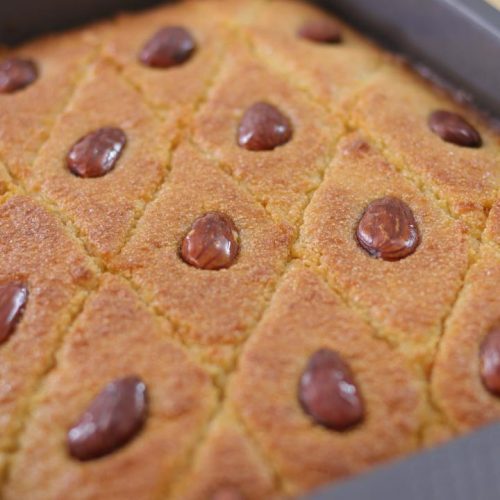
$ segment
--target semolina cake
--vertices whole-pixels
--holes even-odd
[[[0,53],[0,496],[8,500],[184,500],[251,500],[293,498],[321,486],[450,439],[500,418],[500,135],[486,119],[413,73],[406,65],[319,8],[295,0],[185,0],[36,40]]]

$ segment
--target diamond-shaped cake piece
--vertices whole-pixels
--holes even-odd
[[[29,186],[55,202],[58,206],[73,222],[93,253],[106,258],[118,252],[125,242],[129,231],[167,172],[170,145],[175,133],[170,124],[159,122],[137,92],[121,78],[112,65],[101,61],[91,70],[88,78],[78,90],[70,107],[59,117],[49,140],[40,152],[28,182]],[[86,165],[95,165],[106,158],[112,162],[110,170],[101,172],[99,177],[89,178],[71,170],[68,156],[80,139],[104,127],[120,129],[125,141],[124,146],[116,156],[114,142],[107,153],[97,158],[92,156],[96,144],[89,143],[76,156],[82,169]]]
[[[429,85],[403,69],[394,67],[381,73],[358,94],[354,105],[351,125],[362,130],[379,147],[385,150],[392,161],[418,184],[433,192],[444,208],[448,209],[453,215],[464,219],[473,235],[478,237],[485,222],[487,210],[495,200],[500,179],[500,141],[498,135],[483,125],[474,115],[441,94],[432,91]],[[429,121],[433,112],[441,110],[455,112],[478,131],[482,145],[478,147],[465,147],[446,141],[431,129]]]
[[[6,492],[8,498],[69,498],[76,492],[84,498],[121,498],[148,499],[166,490],[176,473],[199,438],[215,403],[215,394],[209,376],[191,361],[189,355],[169,340],[169,327],[149,312],[132,291],[121,279],[107,276],[98,292],[89,297],[82,314],[68,334],[58,357],[58,364],[46,381],[38,399],[38,404],[21,442],[21,447],[11,474],[11,480]],[[69,455],[67,445],[67,432],[98,393],[111,381],[132,376],[138,377],[145,385],[147,406],[144,425],[129,442],[99,460],[81,462]],[[27,466],[35,458],[37,466]]]
[[[178,333],[185,342],[197,342],[207,350],[223,346],[231,348],[239,344],[246,336],[250,327],[254,325],[276,280],[283,268],[288,257],[290,235],[288,229],[273,222],[263,209],[228,176],[206,159],[195,147],[183,143],[175,153],[170,176],[153,203],[149,205],[133,236],[113,265],[117,270],[129,274],[151,303],[178,325]],[[181,254],[184,240],[193,227],[193,223],[208,213],[221,214],[232,221],[239,250],[235,260],[226,268],[216,270],[197,267],[184,261]],[[217,250],[218,240],[211,240],[207,231],[207,249]],[[219,361],[215,352],[213,362]]]
[[[160,7],[140,16],[124,15],[118,18],[113,29],[105,34],[104,52],[115,61],[122,69],[124,76],[138,88],[147,100],[159,110],[169,110],[182,122],[188,121],[196,105],[203,97],[223,59],[222,52],[225,44],[231,44],[231,34],[221,25],[220,13],[215,15],[213,5],[206,7],[203,2],[191,2],[178,6]],[[141,54],[146,46],[161,29],[181,28],[187,32],[182,39],[176,38],[175,33],[163,43],[176,49],[178,61],[172,61],[169,65],[163,64],[156,58],[153,66],[141,59]],[[149,52],[162,45],[160,40]],[[221,5],[222,12],[225,6]]]
[[[52,214],[29,198],[22,196],[13,196],[0,206],[0,278],[2,313],[2,338],[0,349],[0,453],[12,450],[28,412],[29,399],[37,387],[40,379],[53,363],[53,354],[85,295],[85,290],[94,284],[96,269],[81,249],[79,243],[66,234],[64,227]],[[5,287],[10,285],[24,286],[26,291],[22,294],[7,296]],[[9,317],[16,319],[8,325],[4,321]],[[16,310],[16,303],[22,308]]]
[[[448,312],[461,285],[468,263],[468,239],[463,225],[450,217],[429,198],[423,194],[401,175],[361,135],[352,134],[341,141],[335,158],[322,185],[315,194],[307,210],[297,251],[301,256],[322,267],[332,284],[356,307],[360,308],[381,331],[385,338],[398,345],[411,357],[427,366],[431,361],[441,330],[441,322]],[[369,226],[360,226],[362,216],[372,202],[388,197],[407,207],[412,217],[414,236],[406,226],[407,220],[388,217],[386,227],[383,218],[373,220],[372,233]],[[411,239],[411,248],[401,248],[386,260],[369,252],[377,248],[362,247],[359,241],[359,227],[365,227],[365,238],[374,238],[372,244],[376,245],[376,238],[386,239],[387,252],[395,245],[410,243],[403,235]],[[395,234],[390,233],[393,222]]]
[[[233,48],[221,74],[195,121],[194,138],[203,149],[212,155],[264,205],[274,218],[285,221],[294,226],[299,223],[302,211],[308,200],[308,193],[316,189],[342,128],[340,120],[328,114],[320,106],[309,100],[305,94],[281,77],[272,73],[238,44]],[[272,141],[273,129],[262,125],[270,122],[263,117],[259,122],[258,116],[248,124],[254,126],[253,135],[266,142],[264,150],[253,144],[252,149],[246,148],[245,128],[241,128],[246,114],[257,103],[269,104],[281,117],[274,127],[275,136],[281,131],[280,141]],[[283,130],[284,122],[289,131],[286,136]]]
[[[489,391],[487,386],[488,380],[482,381],[481,371],[489,367],[481,365],[488,360],[480,358],[489,334],[497,330],[497,350],[489,353],[491,376],[496,371],[497,382],[500,356],[500,293],[500,253],[497,249],[484,244],[480,256],[467,275],[464,285],[452,314],[446,321],[446,325],[433,368],[431,388],[434,401],[455,427],[464,432],[487,423],[497,421],[500,417],[500,401],[497,393]]]
[[[424,417],[423,386],[417,375],[407,365],[403,357],[376,336],[376,332],[345,306],[313,272],[299,265],[293,265],[281,283],[262,321],[247,343],[239,361],[238,370],[231,382],[228,397],[249,430],[259,443],[266,457],[271,460],[287,488],[286,493],[296,494],[329,481],[355,473],[379,462],[414,450],[418,443],[417,433]],[[299,399],[299,384],[311,356],[320,349],[333,352],[349,366],[361,398],[364,409],[361,422],[346,430],[335,430],[319,424],[307,414]],[[334,372],[329,379],[326,372],[316,383],[336,382],[340,372]],[[353,397],[353,385],[342,386],[347,400]]]
[[[382,54],[364,38],[354,32],[339,20],[311,5],[301,2],[280,1],[266,3],[253,22],[247,24],[246,31],[259,56],[264,58],[270,66],[292,78],[294,84],[301,87],[323,102],[325,106],[340,111],[340,105],[364,83],[382,63]]]
[[[41,146],[49,136],[56,117],[63,110],[85,72],[86,67],[94,56],[97,49],[91,36],[85,31],[70,37],[54,35],[23,46],[8,53],[8,57],[30,61],[36,65],[38,76],[29,86],[11,93],[0,93],[0,157],[15,176],[23,181],[30,175],[32,165]]]

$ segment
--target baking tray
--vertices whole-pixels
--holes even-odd
[[[10,44],[16,44],[45,33],[70,28],[103,17],[109,16],[121,10],[128,10],[142,8],[158,3],[158,0],[32,0],[0,0],[0,42]]]
[[[438,83],[450,88],[458,99],[469,101],[498,120],[500,116],[500,0],[376,0],[323,0],[322,4],[332,8],[339,15],[371,35],[388,48],[400,52],[412,61],[418,70]]]
[[[459,438],[445,445],[420,453],[402,461],[386,465],[333,487],[323,489],[312,495],[303,498],[306,500],[500,500],[500,425],[496,424],[477,431],[466,437]]]
[[[500,119],[500,0],[376,0],[319,0],[315,2],[333,10],[392,50],[399,52],[410,58],[425,76],[433,78],[440,84],[454,89],[456,97],[469,101],[497,119]],[[75,2],[64,0],[0,0],[0,43],[17,43],[45,32],[68,28],[97,18],[109,15],[119,10],[141,8],[158,2],[158,0],[79,0]]]
[[[482,0],[376,0],[324,0],[318,2],[334,11],[389,48],[405,55],[422,71],[435,77],[440,83],[455,89],[455,94],[481,106],[491,114],[500,117],[500,12]],[[482,429],[444,445],[377,468],[367,473],[307,495],[305,500],[500,500],[500,425],[496,424]],[[75,3],[64,0],[0,0],[0,43],[15,44],[44,33],[71,27],[124,10],[143,8],[158,2],[158,0],[79,0]]]

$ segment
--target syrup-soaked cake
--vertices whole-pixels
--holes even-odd
[[[500,136],[478,113],[457,103],[337,19],[307,3],[282,0],[186,0],[0,51],[0,496],[8,500],[252,500],[290,498],[446,440],[500,418]]]

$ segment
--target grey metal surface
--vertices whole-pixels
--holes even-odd
[[[362,28],[390,48],[394,49],[427,66],[437,74],[443,77],[455,87],[464,90],[472,96],[473,102],[500,118],[500,11],[483,0],[375,0],[324,0],[320,3],[328,6],[355,25]]]
[[[500,424],[482,429],[464,438],[458,439],[444,446],[419,454],[400,462],[379,468],[373,472],[355,478],[336,487],[325,489],[315,494],[305,497],[304,500],[500,500]]]

